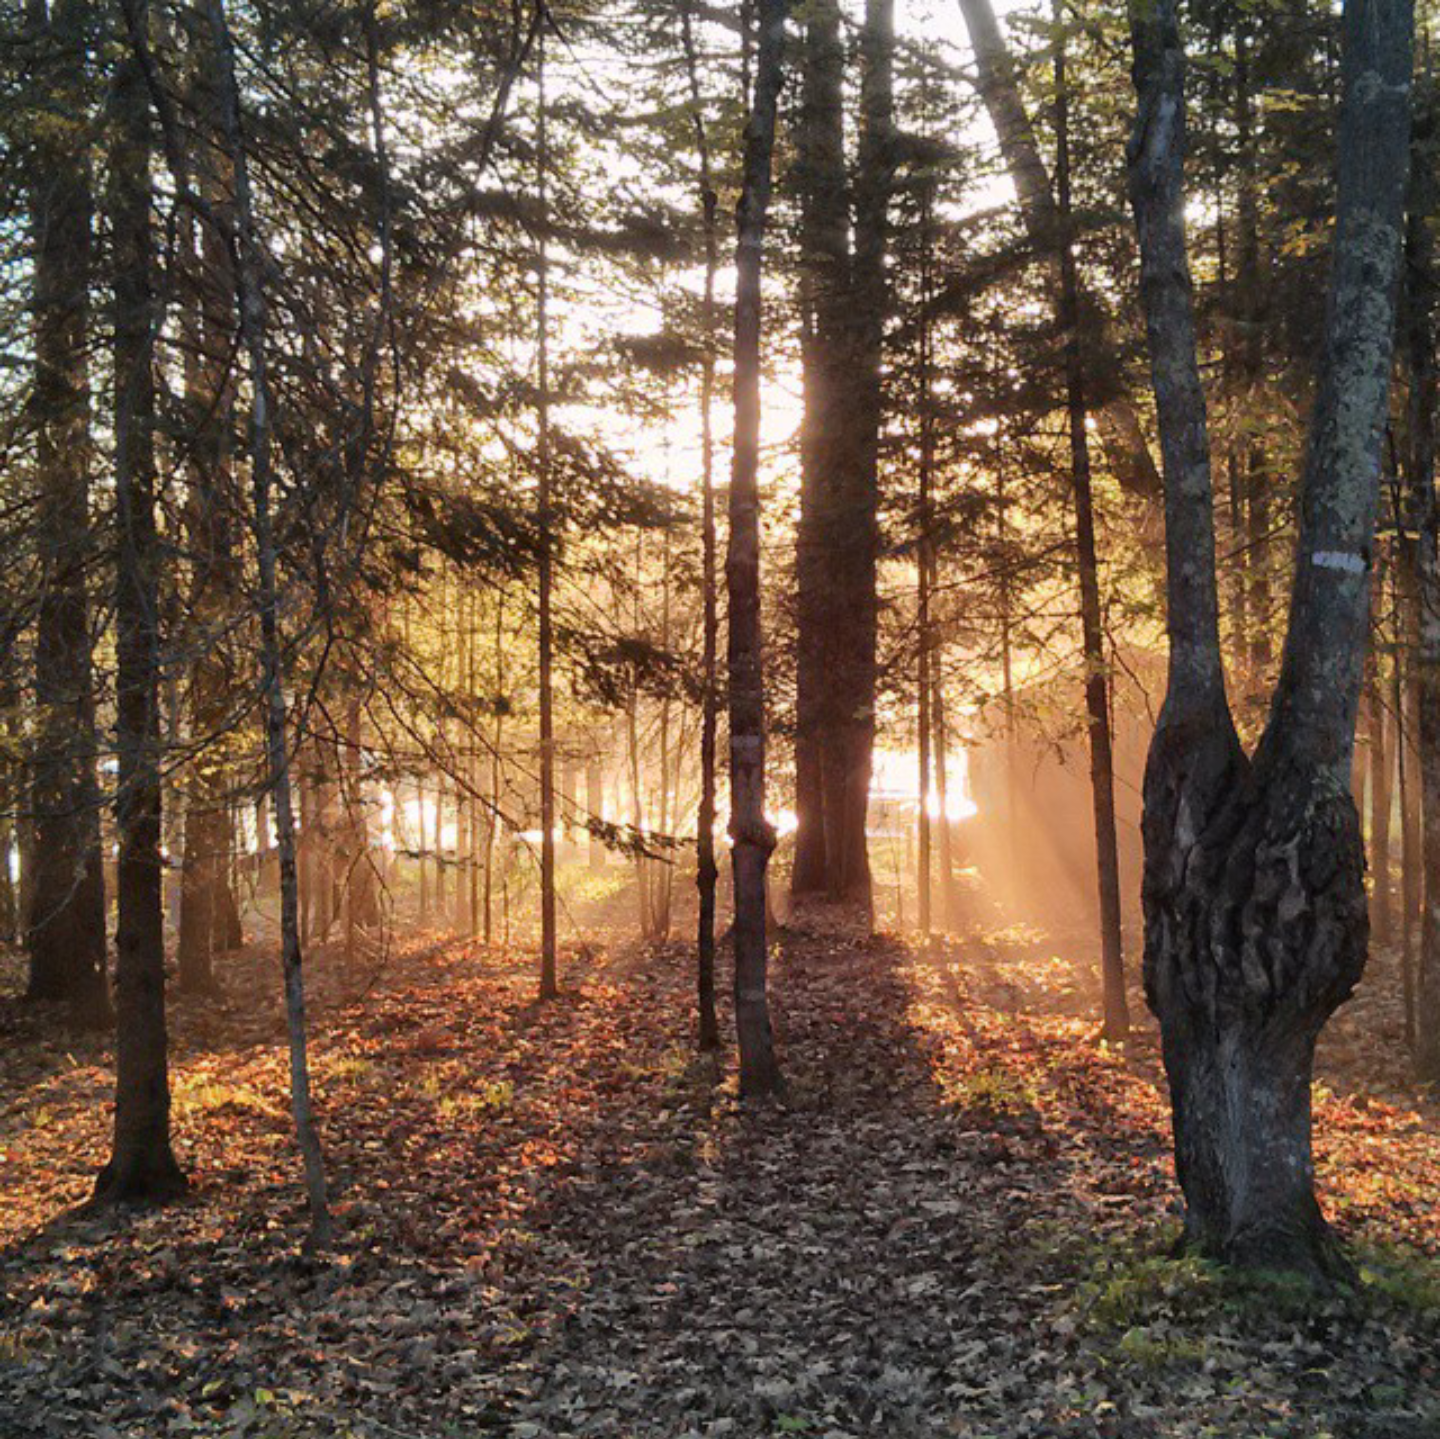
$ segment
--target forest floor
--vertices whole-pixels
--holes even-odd
[[[0,1431],[5,1438],[210,1435],[384,1439],[735,1436],[1270,1436],[1409,1439],[1440,1434],[1440,1121],[1405,1088],[1393,965],[1383,964],[1327,1038],[1317,1093],[1317,1146],[1324,1201],[1363,1267],[1360,1287],[1325,1299],[1166,1257],[1175,1201],[1153,1033],[1144,1016],[1126,1053],[1097,1045],[1086,974],[1039,935],[970,936],[932,950],[821,926],[781,934],[773,970],[776,1024],[790,1089],[784,1102],[742,1110],[730,1060],[698,1060],[691,1047],[692,949],[616,942],[567,957],[562,1001],[536,1006],[533,956],[500,957],[421,935],[358,975],[326,951],[312,961],[314,1060],[339,1225],[332,1253],[302,1255],[303,1207],[288,1119],[274,961],[249,951],[228,964],[225,1005],[174,1004],[174,1122],[194,1197],[165,1212],[90,1214],[79,1208],[107,1151],[111,1056],[105,1040],[51,1037],[13,999],[13,964],[0,999]]]

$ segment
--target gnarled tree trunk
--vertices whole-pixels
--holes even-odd
[[[1413,16],[1410,0],[1349,0],[1345,11],[1338,210],[1326,328],[1302,490],[1299,557],[1282,669],[1265,734],[1252,761],[1240,749],[1225,693],[1219,648],[1213,512],[1205,404],[1199,378],[1184,231],[1183,57],[1174,0],[1137,0],[1131,11],[1139,112],[1130,152],[1131,184],[1142,258],[1142,290],[1165,460],[1170,679],[1145,778],[1146,995],[1159,1020],[1173,1109],[1177,1170],[1186,1200],[1186,1239],[1200,1251],[1221,1260],[1328,1275],[1345,1266],[1315,1198],[1309,1099],[1315,1037],[1361,976],[1367,940],[1362,837],[1349,779],[1368,615],[1368,580],[1378,494],[1379,446],[1386,413],[1405,169]]]

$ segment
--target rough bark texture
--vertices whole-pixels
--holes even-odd
[[[112,1021],[106,973],[105,900],[101,857],[90,629],[84,577],[90,548],[90,401],[87,362],[92,203],[86,144],[85,47],[90,6],[83,0],[60,0],[48,17],[43,0],[30,0],[30,27],[53,77],[53,115],[36,139],[32,183],[34,242],[34,381],[30,404],[35,436],[35,533],[44,583],[36,622],[34,692],[36,720],[30,771],[31,843],[26,846],[24,922],[29,965],[28,998],[67,1001],[76,1022],[99,1027]]]
[[[737,214],[736,296],[734,352],[734,437],[726,573],[729,608],[728,654],[730,733],[731,825],[735,917],[733,928],[735,1009],[742,1097],[756,1097],[776,1092],[782,1083],[773,1045],[767,993],[766,872],[776,835],[765,815],[765,738],[760,601],[760,538],[758,479],[760,405],[761,274],[779,91],[782,85],[786,0],[757,0],[758,46],[754,95],[746,128],[742,185]]]
[[[151,116],[139,58],[127,50],[117,66],[112,87],[113,144],[110,157],[109,204],[114,254],[114,324],[116,561],[117,931],[116,1094],[113,1153],[96,1181],[97,1200],[165,1200],[187,1187],[171,1148],[165,994],[159,704],[160,642],[158,607],[159,546],[155,516],[155,329],[150,180]],[[129,23],[141,31],[146,23],[145,0],[130,0]]]
[[[1361,832],[1348,784],[1368,608],[1368,571],[1378,489],[1379,441],[1386,410],[1407,134],[1412,14],[1408,0],[1350,0],[1345,13],[1338,214],[1325,338],[1302,492],[1300,554],[1282,671],[1265,734],[1252,763],[1241,753],[1225,696],[1220,662],[1208,441],[1196,353],[1183,215],[1183,58],[1173,0],[1131,8],[1139,112],[1130,152],[1132,192],[1142,255],[1142,286],[1165,465],[1171,677],[1145,780],[1146,995],[1160,1020],[1189,1243],[1215,1258],[1326,1275],[1344,1267],[1314,1196],[1309,1097],[1315,1037],[1363,970],[1367,933]]]

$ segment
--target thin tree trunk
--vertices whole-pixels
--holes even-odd
[[[933,214],[932,186],[927,182],[921,198],[920,232],[921,236],[918,354],[919,463],[918,467],[917,626],[918,793],[917,835],[920,927],[928,947],[932,929],[932,828],[929,803],[932,786],[932,707],[934,684],[932,659],[934,646],[931,615],[931,590],[935,562],[932,532],[932,498],[934,455],[934,432],[931,377],[931,325],[930,321]],[[945,784],[943,777],[938,788],[943,800],[939,820],[942,832],[949,822],[943,807]]]
[[[867,828],[876,720],[879,605],[877,589],[880,446],[885,412],[883,360],[889,289],[886,272],[890,202],[895,162],[893,100],[894,0],[867,0],[861,35],[860,115],[854,199],[855,250],[852,274],[853,376],[846,400],[852,409],[854,463],[843,476],[855,488],[841,496],[840,530],[844,552],[841,568],[842,615],[850,632],[831,680],[837,688],[834,709],[840,741],[826,757],[835,760],[840,780],[826,797],[827,810],[839,809],[839,853],[831,853],[831,895],[874,911]]]
[[[1261,421],[1263,398],[1258,390],[1263,380],[1265,303],[1260,259],[1258,182],[1250,56],[1250,18],[1237,11],[1234,71],[1234,119],[1238,182],[1237,209],[1238,234],[1236,280],[1239,343],[1236,348],[1237,376],[1244,407],[1244,434],[1239,444],[1244,516],[1248,527],[1244,546],[1241,587],[1249,635],[1249,654],[1243,694],[1267,680],[1272,661],[1270,634],[1271,587],[1270,576],[1271,518],[1270,491],[1273,483],[1266,457]]]
[[[233,44],[222,0],[204,0],[217,61],[223,130],[233,170],[235,197],[235,279],[241,343],[248,363],[251,392],[250,463],[260,631],[260,689],[263,701],[268,782],[275,809],[280,870],[281,930],[293,1120],[304,1165],[312,1248],[327,1244],[331,1230],[323,1155],[313,1115],[307,1050],[301,940],[299,928],[295,822],[293,813],[283,650],[280,633],[276,542],[271,511],[273,487],[272,408],[266,337],[267,312],[260,272],[260,244],[253,211]]]
[[[715,289],[718,266],[718,199],[712,178],[710,153],[693,28],[693,0],[685,0],[681,7],[683,38],[699,168],[698,183],[704,238],[705,271],[702,310],[703,333],[701,371],[702,637],[701,789],[697,821],[697,884],[699,904],[697,939],[697,1044],[702,1053],[719,1049],[719,1036],[715,994],[715,917],[718,868],[715,853],[717,718],[718,704],[717,663],[718,640],[717,557],[714,476],[713,407],[717,337]]]
[[[1367,669],[1365,710],[1369,742],[1370,778],[1370,869],[1373,877],[1370,910],[1371,928],[1375,942],[1388,946],[1393,936],[1392,876],[1391,871],[1391,819],[1393,804],[1391,781],[1394,757],[1391,742],[1392,727],[1384,695],[1383,656],[1378,646],[1373,649]]]
[[[760,596],[760,539],[758,477],[760,422],[761,276],[779,93],[782,86],[786,0],[757,0],[759,38],[754,96],[747,123],[738,221],[734,359],[735,422],[726,573],[729,604],[728,655],[730,726],[731,827],[735,898],[734,942],[735,1006],[742,1097],[774,1094],[782,1085],[774,1050],[767,991],[766,872],[776,835],[765,814],[765,727]]]
[[[547,108],[545,88],[545,30],[543,24],[537,39],[537,196],[539,219],[536,260],[537,306],[537,436],[538,506],[540,531],[539,560],[539,693],[541,824],[541,955],[540,998],[544,1001],[558,996],[554,823],[555,819],[553,703],[553,627],[552,612],[554,517],[552,509],[549,418],[547,189],[548,179]]]
[[[166,1017],[160,762],[158,576],[160,553],[155,517],[155,418],[154,335],[157,329],[151,209],[151,115],[139,56],[127,49],[117,62],[111,97],[114,138],[110,157],[109,202],[114,249],[114,325],[116,560],[117,960],[116,1094],[113,1153],[97,1179],[96,1199],[164,1201],[187,1187],[171,1147]],[[146,0],[129,0],[128,22],[141,35],[149,22]]]
[[[933,727],[933,751],[939,807],[939,870],[942,922],[947,929],[955,928],[959,920],[953,852],[953,824],[950,813],[948,769],[948,738],[944,689],[943,652],[938,649],[932,654],[931,669],[932,697],[930,709]]]
[[[1103,1035],[1111,1044],[1126,1040],[1129,1025],[1122,947],[1120,883],[1114,793],[1113,754],[1090,461],[1085,384],[1087,363],[1081,331],[1080,292],[1074,241],[1070,187],[1069,102],[1066,73],[1065,12],[1062,0],[1055,1],[1056,220],[1061,281],[1057,318],[1063,337],[1081,612],[1086,701],[1102,947]]]
[[[189,688],[191,740],[201,758],[191,777],[184,819],[181,901],[177,956],[181,992],[209,995],[218,993],[213,964],[215,955],[228,947],[225,937],[229,891],[229,817],[225,791],[225,772],[214,751],[228,727],[229,665],[223,634],[238,582],[231,515],[234,506],[231,433],[234,392],[230,362],[234,284],[229,251],[217,224],[196,227],[192,216],[187,254],[192,262],[198,296],[187,313],[188,344],[185,365],[187,407],[192,428],[185,530],[192,556],[191,642],[195,647]],[[192,60],[194,103],[207,113],[213,106],[208,47],[197,42]],[[212,211],[232,224],[221,178],[205,165],[197,181]]]

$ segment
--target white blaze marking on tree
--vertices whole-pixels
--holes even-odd
[[[1336,570],[1350,574],[1363,575],[1368,567],[1366,559],[1359,553],[1331,551],[1312,552],[1311,559],[1315,567]]]

